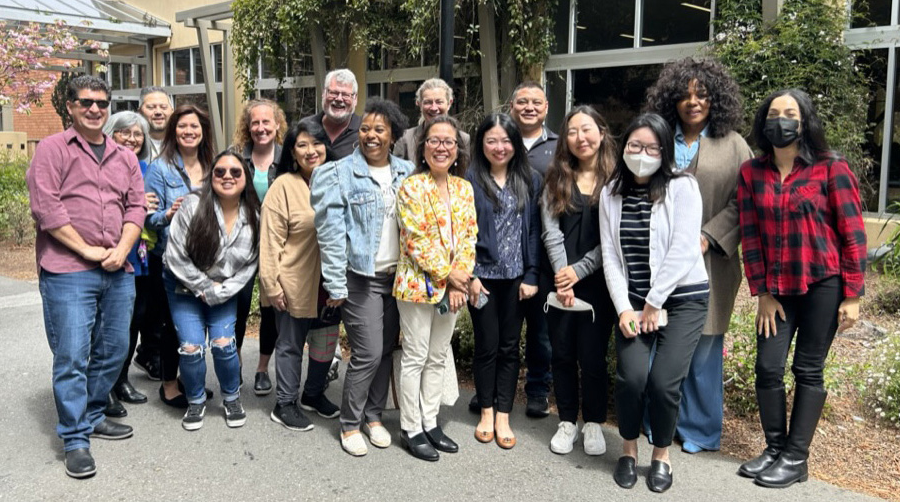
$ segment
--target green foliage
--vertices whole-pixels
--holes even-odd
[[[70,81],[75,78],[84,74],[80,72],[63,72],[55,86],[51,98],[52,104],[62,123],[63,129],[69,128],[72,124],[72,119],[66,107],[67,97],[67,88]]]
[[[886,211],[890,216],[884,223],[880,232],[882,234],[887,230],[889,226],[893,226],[885,243],[884,254],[882,254],[875,259],[872,265],[883,273],[888,277],[895,279],[900,279],[900,225],[894,220],[897,214],[900,213],[900,201],[894,201],[888,207]]]
[[[900,427],[900,334],[894,334],[877,342],[872,359],[861,368],[865,379],[859,385],[866,407],[874,416],[895,427]]]
[[[455,325],[453,337],[451,343],[457,367],[459,370],[471,369],[474,353],[474,332],[472,322],[467,307],[460,312]]]
[[[8,156],[0,156],[0,238],[13,238],[19,246],[32,239],[34,234],[34,225],[30,212],[28,191],[25,179],[25,174],[28,167],[28,159],[24,157]]]
[[[861,183],[861,196],[864,201],[873,188],[867,184],[867,174],[873,163],[864,150],[869,95],[867,81],[851,50],[843,42],[843,33],[849,20],[843,3],[830,0],[785,0],[783,11],[773,24],[766,26],[762,21],[760,0],[722,0],[716,4],[718,14],[713,22],[715,35],[709,46],[710,52],[726,65],[742,88],[747,131],[758,106],[767,95],[777,90],[793,87],[805,90],[813,99],[823,123],[830,146],[844,155]]]
[[[557,4],[557,0],[506,0],[509,19],[509,40],[514,42],[513,53],[520,70],[520,75],[531,80],[538,80],[553,43],[553,12]]]

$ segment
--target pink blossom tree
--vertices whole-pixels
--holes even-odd
[[[10,26],[0,21],[0,106],[13,105],[17,112],[28,114],[33,105],[41,106],[44,93],[55,85],[58,77],[56,73],[44,70],[47,66],[47,61],[55,55],[68,53],[80,47],[98,50],[102,47],[98,42],[82,41],[66,22],[58,20],[53,23],[30,23]],[[73,63],[66,61],[62,66],[71,67]],[[107,51],[100,51],[104,56]]]

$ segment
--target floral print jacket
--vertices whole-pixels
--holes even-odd
[[[474,268],[477,233],[476,213],[472,185],[464,179],[454,176],[448,176],[448,187],[451,201],[449,210],[441,198],[435,181],[430,172],[409,176],[402,184],[397,196],[397,210],[400,229],[401,251],[397,268],[393,294],[397,299],[411,302],[435,304],[439,303],[445,292],[451,270],[460,270],[471,274]],[[426,282],[430,282],[431,295]]]

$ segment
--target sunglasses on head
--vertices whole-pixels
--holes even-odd
[[[240,179],[243,173],[243,169],[237,167],[227,168],[223,168],[217,167],[213,169],[213,173],[216,178],[224,178],[227,172],[229,173],[233,179]]]
[[[95,104],[101,109],[107,109],[110,105],[110,100],[97,100],[86,98],[80,98],[75,100],[83,107],[87,109],[91,108]]]

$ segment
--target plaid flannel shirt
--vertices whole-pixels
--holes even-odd
[[[809,285],[838,274],[842,279],[845,297],[858,297],[864,295],[864,272],[866,264],[866,237],[857,182],[845,159],[837,157],[826,158],[808,166],[797,158],[790,174],[782,182],[780,172],[767,154],[744,162],[741,168],[737,195],[745,272],[752,296],[767,292],[776,295],[801,295],[806,293]]]
[[[215,211],[220,231],[220,247],[214,264],[205,271],[198,269],[188,255],[186,249],[187,233],[199,202],[199,195],[191,194],[186,196],[171,222],[168,243],[164,257],[164,262],[168,270],[177,278],[180,283],[198,297],[202,296],[207,305],[216,305],[224,303],[240,291],[253,277],[256,272],[258,253],[254,248],[253,233],[245,214],[246,209],[242,204],[239,216],[235,222],[230,234],[226,234],[223,213],[218,201],[215,202]]]

